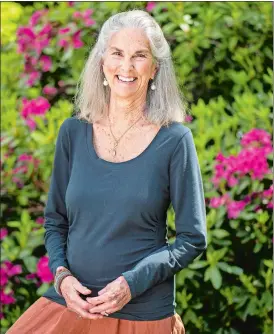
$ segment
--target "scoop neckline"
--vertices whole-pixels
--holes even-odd
[[[125,161],[119,162],[114,162],[108,161],[99,157],[95,149],[93,141],[93,123],[86,122],[86,141],[89,153],[90,153],[91,157],[96,159],[98,161],[106,165],[110,165],[115,166],[131,164],[132,163],[142,159],[153,147],[155,145],[158,138],[163,131],[165,127],[166,126],[161,126],[161,127],[150,143],[140,154],[133,158]]]

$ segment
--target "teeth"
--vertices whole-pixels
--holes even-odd
[[[135,78],[126,78],[118,75],[119,80],[129,82],[134,81]]]

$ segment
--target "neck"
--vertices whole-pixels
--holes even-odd
[[[145,117],[145,112],[146,102],[144,99],[128,100],[124,100],[115,98],[115,99],[111,98],[108,107],[108,111],[109,117],[111,124],[122,125],[120,126],[126,125],[130,125],[143,115],[144,119]]]

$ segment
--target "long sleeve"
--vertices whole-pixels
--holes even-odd
[[[45,221],[44,225],[45,231],[44,239],[47,252],[49,256],[49,266],[51,271],[54,275],[58,266],[63,266],[68,268],[68,264],[66,258],[66,249],[68,230],[68,222],[65,201],[65,197],[66,189],[68,184],[70,171],[69,166],[69,143],[66,128],[66,120],[60,127],[56,143],[56,145],[53,166],[51,177],[50,186],[48,194],[48,198],[44,212]]]
[[[172,155],[170,163],[170,197],[175,213],[176,239],[172,245],[168,244],[164,246],[140,261],[132,270],[122,273],[129,285],[131,292],[132,298],[134,298],[153,286],[164,281],[186,267],[207,248],[206,217],[204,195],[201,174],[196,150],[191,130],[188,130],[179,141]]]

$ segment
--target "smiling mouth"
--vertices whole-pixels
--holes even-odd
[[[137,79],[138,78],[134,78],[134,80],[127,81],[125,80],[126,81],[119,79],[119,77],[117,74],[116,77],[120,82],[125,83],[131,83],[136,81]]]

